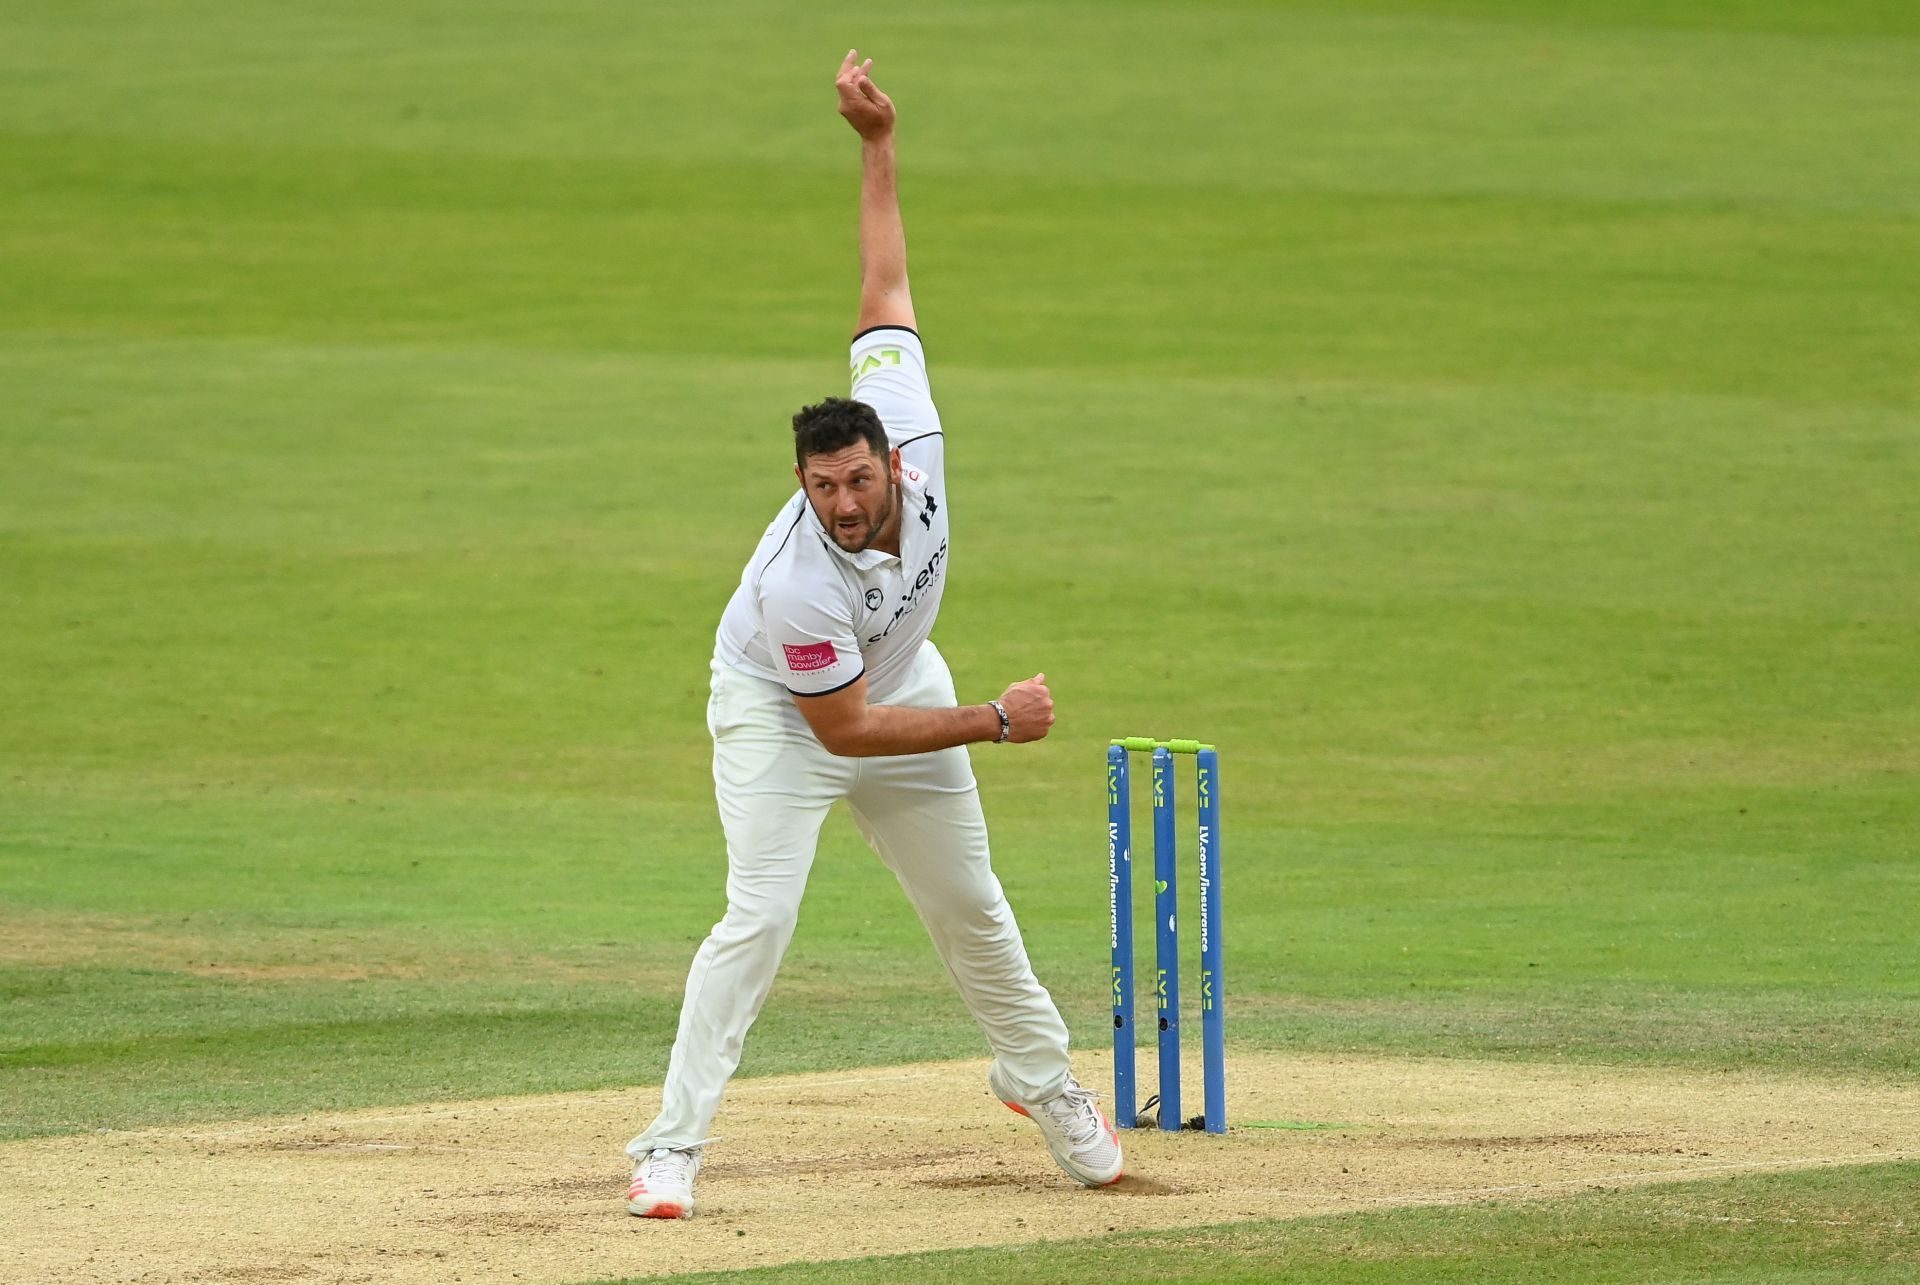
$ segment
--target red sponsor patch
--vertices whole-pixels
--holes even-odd
[[[796,673],[806,673],[830,668],[838,663],[838,656],[833,644],[829,640],[817,643],[800,645],[785,644],[783,648],[789,668]]]
[[[906,475],[910,481],[918,482],[921,478],[921,474],[916,469],[907,469]]]

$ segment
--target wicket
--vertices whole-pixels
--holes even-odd
[[[1114,1037],[1114,1121],[1119,1128],[1136,1128],[1132,856],[1129,752],[1151,752],[1156,943],[1155,978],[1159,1082],[1157,1122],[1164,1131],[1181,1129],[1179,953],[1178,948],[1174,755],[1191,753],[1196,757],[1204,1112],[1202,1122],[1208,1133],[1225,1133],[1224,977],[1221,908],[1218,754],[1214,747],[1195,740],[1128,737],[1111,741],[1107,759],[1111,978]]]

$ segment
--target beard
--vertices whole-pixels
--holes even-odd
[[[896,510],[898,486],[889,478],[887,496],[879,512],[867,526],[863,536],[854,537],[856,542],[849,543],[848,538],[844,538],[837,521],[822,520],[836,546],[849,553],[859,553],[869,548],[890,523]]]

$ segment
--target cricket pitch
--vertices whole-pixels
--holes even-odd
[[[697,1184],[698,1216],[687,1222],[642,1221],[624,1213],[625,1142],[656,1108],[658,1089],[591,1092],[40,1139],[0,1145],[0,1180],[13,1195],[0,1275],[10,1282],[434,1282],[498,1279],[556,1283],[831,1259],[1402,1206],[1529,1198],[1719,1175],[1920,1158],[1920,1090],[1907,1086],[1782,1075],[1326,1055],[1236,1054],[1229,1067],[1230,1134],[1126,1132],[1128,1178],[1108,1190],[1081,1190],[1058,1173],[1034,1129],[986,1093],[983,1060],[734,1082]],[[1091,1086],[1110,1080],[1110,1063],[1082,1054],[1079,1070]]]

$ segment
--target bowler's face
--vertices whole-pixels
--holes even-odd
[[[835,543],[846,552],[858,552],[873,546],[897,555],[900,460],[897,450],[882,457],[862,441],[833,452],[810,455],[796,471],[811,506]]]

